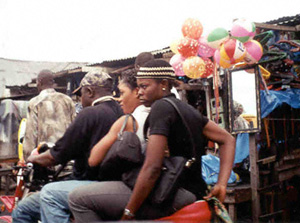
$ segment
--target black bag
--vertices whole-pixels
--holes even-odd
[[[193,140],[191,132],[184,118],[175,103],[171,100],[167,98],[163,99],[167,101],[172,104],[180,116],[189,134],[191,142],[194,157],[188,160],[188,159],[180,156],[166,157],[164,159],[161,174],[148,198],[152,204],[156,205],[160,205],[167,202],[172,200],[173,196],[179,187],[180,179],[181,176],[184,176],[184,173],[195,161],[196,152],[195,148],[195,144]],[[122,174],[122,180],[126,185],[132,189],[134,186],[141,167],[139,167],[132,170]]]
[[[125,120],[119,133],[117,141],[113,144],[107,153],[104,159],[100,165],[100,169],[98,177],[99,180],[120,180],[123,173],[136,167],[142,165],[144,158],[141,151],[141,145],[140,140],[136,134],[136,122],[134,118],[131,114],[125,116]],[[132,117],[133,121],[133,128],[134,132],[129,132],[124,130],[128,121],[129,117]]]

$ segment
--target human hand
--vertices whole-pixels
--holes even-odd
[[[218,184],[216,184],[207,196],[204,197],[204,199],[208,199],[212,197],[216,197],[222,204],[224,202],[226,195],[226,186]]]
[[[32,154],[27,158],[27,162],[30,163],[35,163],[35,159],[38,154]]]

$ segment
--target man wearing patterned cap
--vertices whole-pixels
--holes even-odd
[[[62,138],[57,141],[54,146],[50,148],[46,152],[36,156],[30,156],[27,161],[43,166],[48,166],[60,163],[62,164],[71,160],[75,160],[72,176],[72,180],[50,183],[44,186],[40,192],[36,193],[21,201],[13,212],[13,222],[17,223],[36,222],[40,219],[43,223],[52,222],[69,222],[70,214],[68,204],[68,193],[78,186],[88,184],[96,180],[98,175],[98,170],[90,168],[88,164],[88,159],[91,148],[108,132],[111,126],[123,113],[118,103],[113,98],[111,94],[112,78],[106,73],[101,71],[95,72],[88,72],[81,81],[80,86],[72,93],[81,94],[81,102],[84,109],[78,114],[76,118],[66,131]]]

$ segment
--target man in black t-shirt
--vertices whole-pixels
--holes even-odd
[[[13,222],[17,223],[36,222],[40,219],[43,223],[52,222],[69,222],[70,214],[68,204],[68,193],[78,186],[88,184],[96,180],[98,173],[97,169],[93,169],[89,167],[88,162],[89,153],[92,148],[109,130],[111,126],[123,113],[117,102],[112,98],[111,94],[112,80],[110,76],[104,72],[88,72],[82,80],[79,87],[72,93],[81,93],[81,102],[84,108],[77,116],[76,118],[66,131],[62,138],[57,141],[54,146],[40,155],[28,157],[28,161],[42,166],[50,166],[56,164],[63,164],[71,160],[75,160],[72,176],[73,180],[50,183],[44,186],[41,192],[36,193],[21,201],[13,212]]]

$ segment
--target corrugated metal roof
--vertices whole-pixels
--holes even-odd
[[[25,83],[30,83],[32,79],[36,78],[39,72],[44,69],[48,69],[54,72],[58,72],[64,70],[68,70],[77,68],[85,65],[88,63],[66,62],[51,62],[27,61],[15,60],[0,58],[0,84],[8,86],[19,86],[27,84]]]
[[[96,66],[113,67],[124,67],[134,63],[136,57],[127,57],[129,58],[124,58],[112,60],[107,60],[100,63],[90,64],[87,66]],[[172,52],[170,48],[171,47],[167,47],[162,49],[151,51],[150,51],[154,56],[156,58],[162,58],[164,54]]]
[[[275,20],[272,20],[264,23],[276,25],[289,26],[295,26],[300,25],[300,14],[298,14],[294,16],[288,16],[279,18]]]

